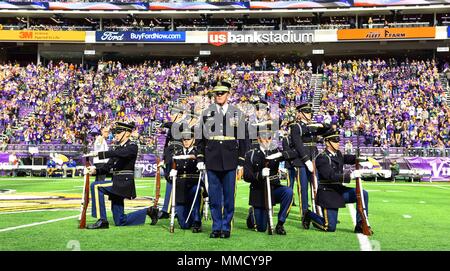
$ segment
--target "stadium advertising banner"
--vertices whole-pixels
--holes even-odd
[[[140,156],[139,156],[136,162],[136,166],[141,168],[143,169],[142,174],[143,177],[152,177],[156,175],[156,170],[157,166],[156,161],[156,156],[152,154],[144,154]]]
[[[22,30],[0,30],[0,41],[43,41],[66,42],[85,42],[86,33],[83,31],[44,31]]]
[[[405,158],[409,165],[412,171],[426,171],[431,172],[431,181],[448,181],[450,178],[450,158],[446,158],[436,157],[430,158],[417,157],[413,158]],[[429,180],[429,177],[424,177],[423,180]]]
[[[447,37],[450,38],[450,28],[448,25],[447,28]]]
[[[9,164],[9,155],[8,153],[4,153],[0,152],[0,166],[7,165]]]
[[[238,31],[218,31],[216,32],[208,32],[208,43],[217,46],[228,44],[247,43],[311,43],[315,42],[314,36],[314,31]]]
[[[436,34],[436,27],[414,27],[412,28],[390,28],[368,29],[339,29],[337,32],[338,40],[395,40],[412,39],[431,38],[435,38]]]
[[[136,42],[134,43],[146,42],[164,43],[166,42],[170,43],[175,42],[186,42],[186,32],[164,32],[142,31],[96,31],[96,42]]]

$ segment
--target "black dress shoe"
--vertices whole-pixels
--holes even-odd
[[[155,225],[158,221],[158,208],[153,206],[152,206],[147,209],[147,214],[151,219],[151,221],[150,225]]]
[[[86,228],[89,229],[107,229],[109,228],[109,224],[107,220],[99,219],[96,223],[88,225]]]
[[[310,211],[309,210],[305,210],[307,211],[303,214],[302,221],[302,225],[304,229],[309,229],[310,227],[311,219],[310,215]]]
[[[280,235],[286,235],[286,232],[283,225],[279,224],[278,223],[275,229],[275,232]]]
[[[361,224],[357,224],[355,227],[354,232],[357,233],[361,233],[362,235],[363,231],[362,226]],[[369,227],[370,235],[373,235],[373,232],[370,226]]]
[[[213,231],[212,233],[211,231],[210,238],[219,238],[221,236],[221,232],[219,231]]]
[[[198,233],[202,232],[201,223],[202,222],[195,222],[193,223],[192,232],[194,233]]]
[[[170,217],[169,213],[163,211],[159,211],[158,215],[158,219],[166,219],[170,218]]]
[[[230,231],[222,231],[220,235],[220,238],[230,238]]]

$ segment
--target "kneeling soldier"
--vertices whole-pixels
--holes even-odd
[[[356,189],[344,186],[343,183],[349,183],[351,179],[361,178],[360,170],[356,170],[349,174],[344,174],[343,168],[344,164],[355,164],[357,159],[355,155],[343,155],[339,150],[339,132],[330,130],[323,135],[326,148],[318,157],[316,161],[316,165],[319,177],[319,185],[316,198],[316,204],[323,208],[324,218],[308,210],[302,220],[304,228],[308,229],[312,220],[314,226],[324,231],[331,232],[335,232],[337,221],[339,208],[344,208],[346,203],[353,203],[357,202]],[[355,233],[362,233],[361,218],[357,212],[356,222]],[[368,195],[367,191],[363,190],[364,202],[368,212]],[[358,159],[367,159],[362,157]]]
[[[290,151],[281,153],[272,140],[273,132],[269,129],[260,129],[258,133],[258,144],[252,149],[246,153],[244,168],[244,181],[251,183],[250,190],[249,204],[253,207],[250,207],[247,223],[248,228],[255,229],[260,232],[265,232],[269,221],[268,206],[265,191],[267,176],[270,180],[270,185],[272,205],[280,203],[280,210],[278,214],[278,222],[275,229],[277,234],[285,235],[286,233],[283,225],[288,215],[293,199],[293,190],[289,187],[281,185],[278,173],[279,163],[284,160],[296,158],[296,151]]]
[[[134,172],[138,151],[138,145],[129,140],[131,133],[134,128],[134,124],[130,124],[117,122],[112,132],[115,134],[115,140],[119,145],[113,150],[101,152],[91,152],[84,157],[99,157],[101,160],[109,158],[109,162],[99,167],[92,166],[84,169],[84,173],[103,175],[113,172],[112,181],[96,181],[91,184],[92,216],[99,219],[95,224],[86,226],[90,229],[110,228],[107,219],[104,195],[108,195],[111,201],[111,205],[114,222],[116,226],[126,226],[144,224],[147,215],[150,215],[148,207],[128,214],[124,214],[124,199],[132,199],[136,198],[136,194],[134,178]]]
[[[175,148],[172,159],[175,164],[175,169],[171,169],[169,179],[171,183],[174,177],[176,177],[175,200],[175,211],[179,224],[182,229],[190,229],[192,226],[192,231],[195,233],[201,232],[201,222],[200,201],[202,193],[200,192],[201,184],[199,181],[200,176],[198,172],[196,159],[197,153],[197,149],[195,145],[194,132],[192,131],[182,131],[182,148]],[[191,207],[193,212],[190,213]]]

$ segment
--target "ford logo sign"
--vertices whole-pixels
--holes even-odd
[[[104,32],[102,36],[99,38],[103,41],[123,41],[124,39],[124,34],[119,34],[119,32]]]

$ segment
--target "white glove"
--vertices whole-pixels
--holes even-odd
[[[173,169],[172,168],[169,174],[170,177],[173,178],[177,176],[177,170]]]
[[[197,163],[197,169],[200,170],[205,170],[206,169],[205,164],[204,162],[201,162]]]
[[[282,153],[281,152],[277,152],[277,153],[272,154],[266,157],[266,160],[272,160],[282,157]]]
[[[309,160],[305,162],[306,167],[307,167],[310,172],[313,172],[313,165],[311,161],[312,160]]]
[[[88,152],[90,153],[84,155],[82,156],[87,158],[88,157],[97,157],[98,156],[98,152],[94,151],[91,152]]]
[[[160,161],[160,163],[156,166],[159,167],[165,168],[165,164],[164,161]]]
[[[96,171],[96,167],[95,166],[91,166],[90,167],[86,167],[83,169],[83,173],[84,175],[91,174],[89,175],[94,175]]]
[[[237,171],[239,171],[243,169],[243,166],[238,166],[237,169]]]
[[[361,178],[361,172],[358,170],[356,170],[352,172],[350,176],[351,179]]]
[[[265,168],[262,169],[262,175],[263,177],[267,177],[270,176],[270,168],[265,167]]]

